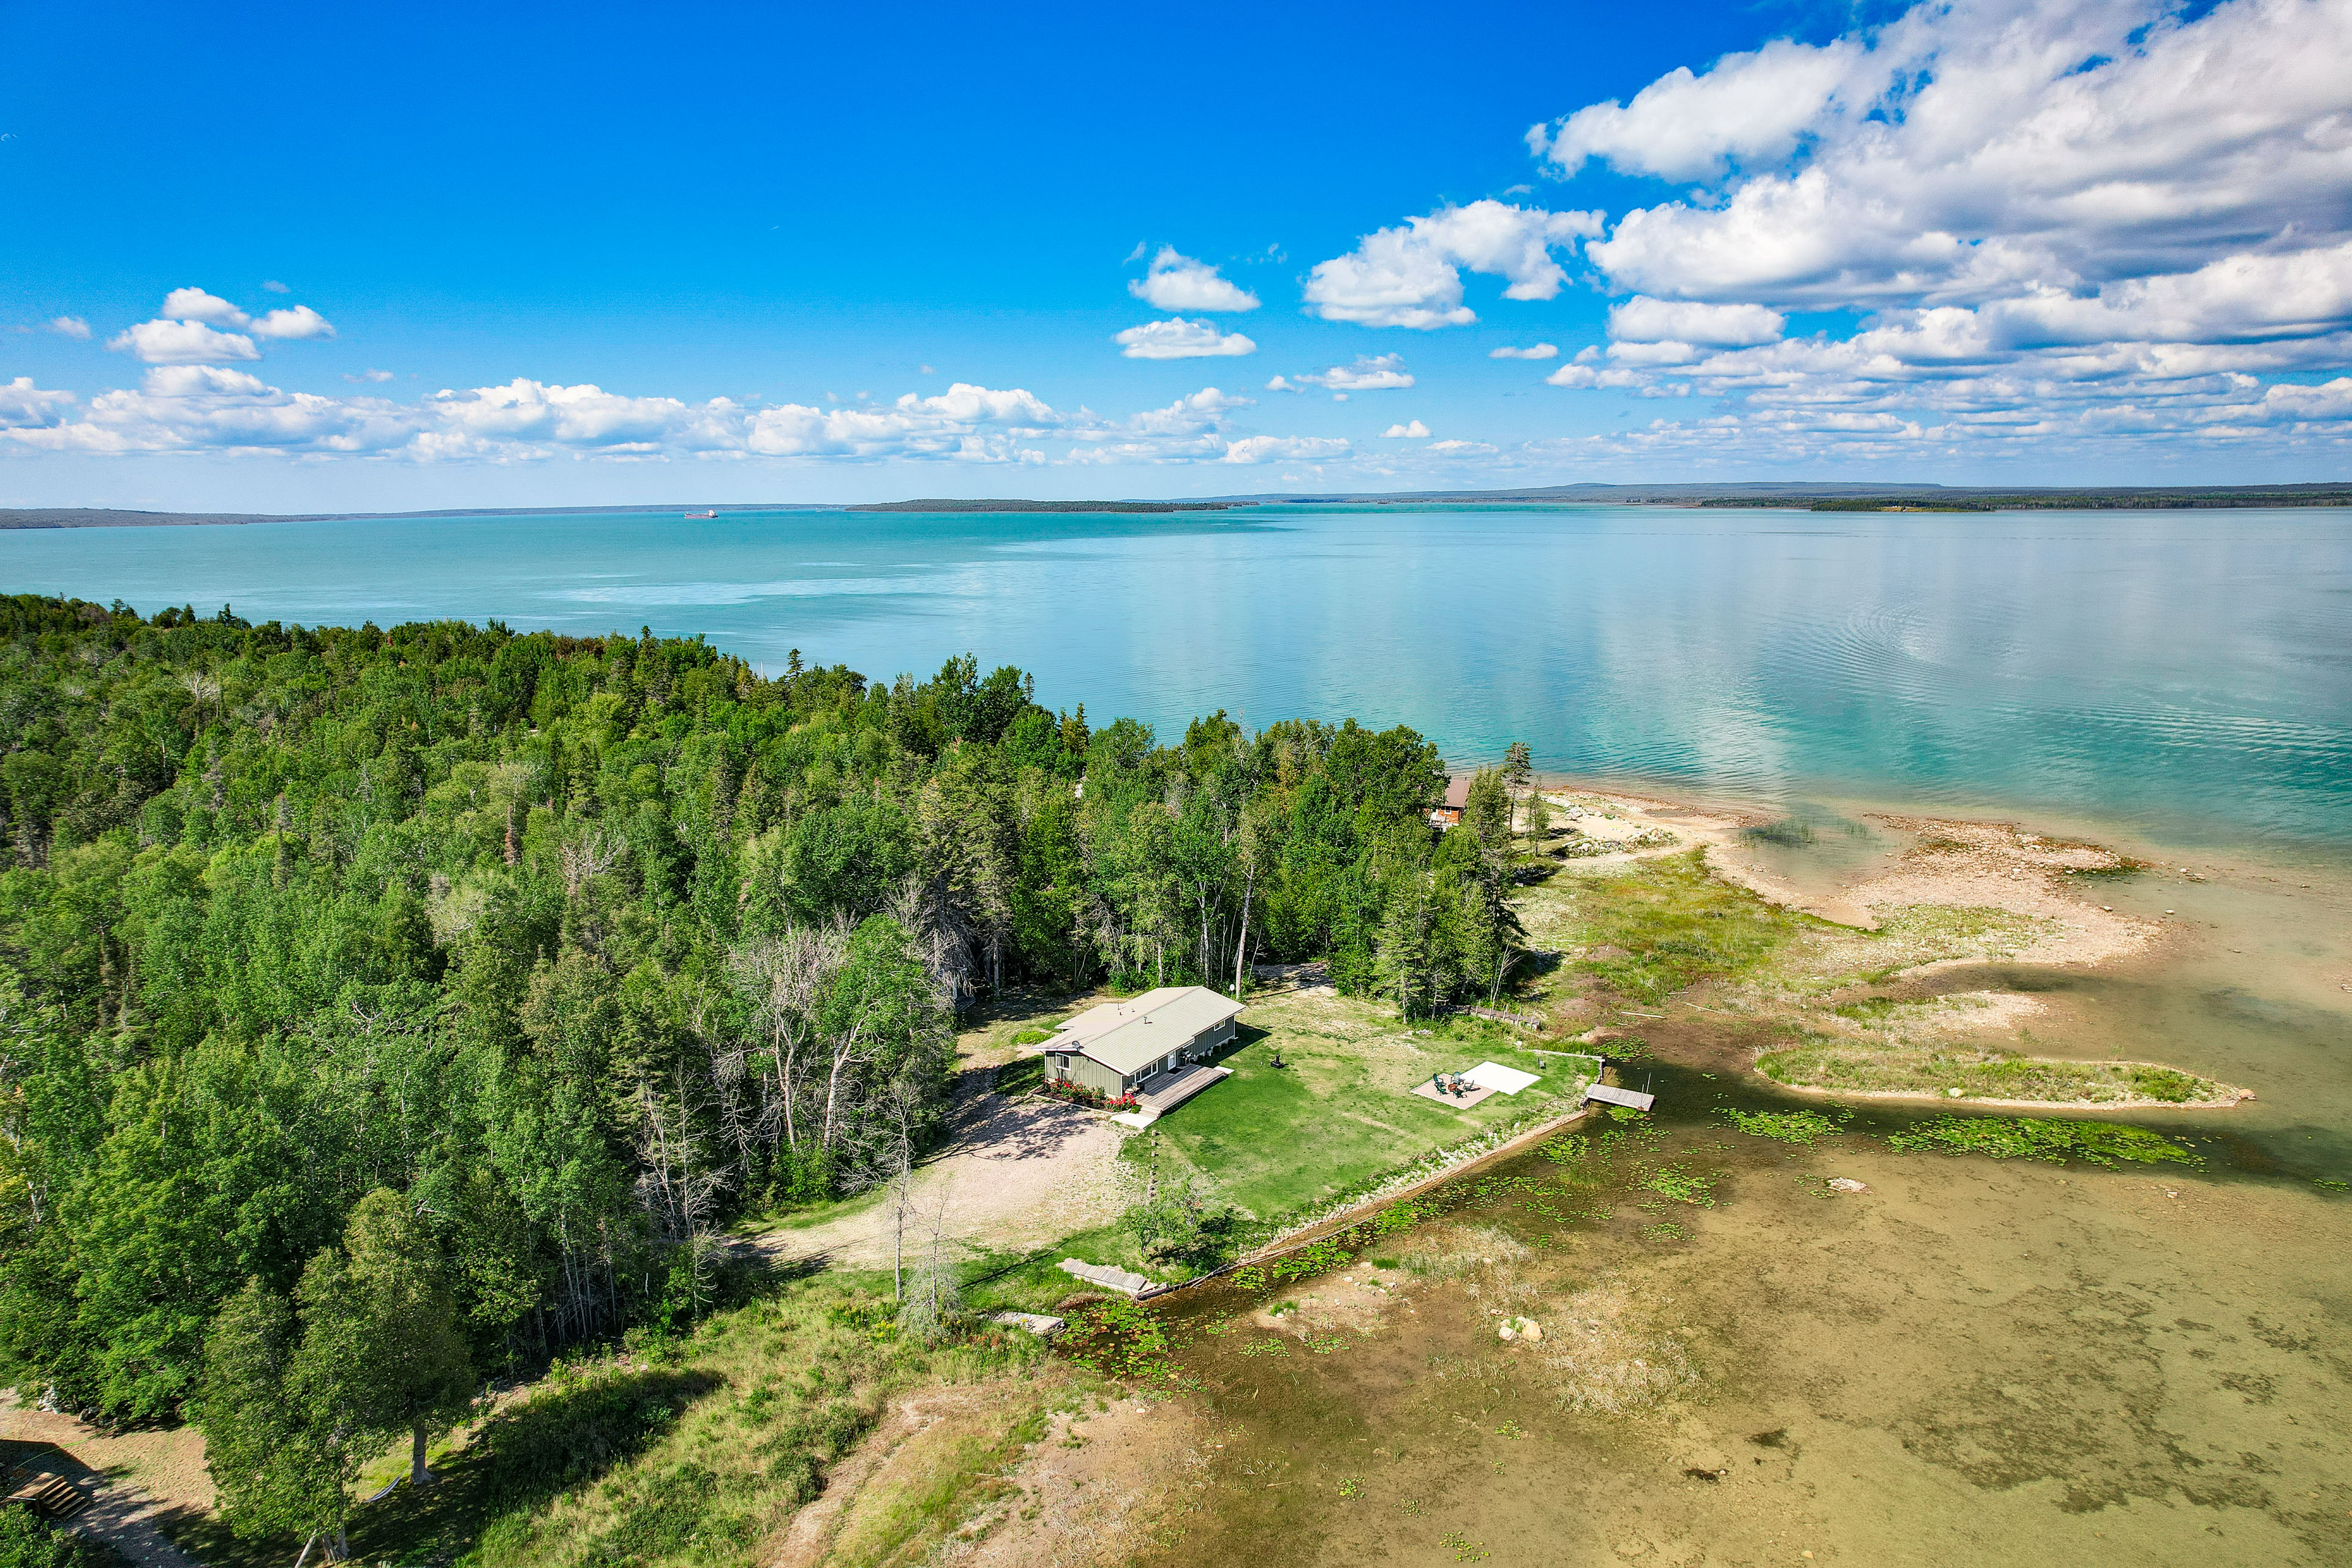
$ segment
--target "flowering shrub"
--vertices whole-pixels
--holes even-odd
[[[1048,1080],[1043,1087],[1045,1092],[1077,1105],[1117,1111],[1135,1110],[1140,1102],[1133,1094],[1108,1098],[1089,1086],[1066,1081]]]

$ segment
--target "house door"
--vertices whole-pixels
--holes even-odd
[[[1181,1052],[1172,1052],[1168,1055],[1165,1066],[1167,1071],[1174,1071],[1179,1064]]]

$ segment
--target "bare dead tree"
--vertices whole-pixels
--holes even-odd
[[[928,1234],[910,1287],[903,1297],[898,1321],[902,1331],[927,1342],[938,1339],[960,1305],[960,1289],[946,1226],[951,1194],[950,1183],[943,1179],[939,1183],[935,1202],[929,1205]]]
[[[757,1128],[772,1150],[778,1144],[795,1147],[802,1137],[795,1112],[811,1060],[817,1055],[821,1009],[846,953],[851,931],[845,916],[821,926],[794,926],[778,936],[757,938],[738,945],[730,954],[730,971],[751,1000],[761,1037],[761,1103]]]
[[[893,895],[886,912],[908,933],[936,994],[953,1015],[962,1013],[975,997],[975,928],[967,911],[951,897],[940,879],[908,878]]]
[[[626,840],[617,834],[596,828],[562,845],[561,855],[562,871],[568,897],[577,899],[593,879],[617,866],[626,850]]]

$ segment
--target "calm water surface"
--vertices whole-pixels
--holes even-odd
[[[577,632],[696,633],[773,669],[792,648],[884,679],[967,651],[1033,670],[1047,704],[1141,718],[1165,731],[1220,706],[1255,725],[1298,714],[1414,725],[1459,763],[1490,760],[1521,738],[1549,771],[1677,782],[1777,799],[1818,793],[2058,813],[2133,826],[2168,839],[2352,847],[2352,514],[2335,510],[1846,516],[1758,510],[1289,506],[1178,516],[771,512],[688,521],[671,512],[0,532],[0,585],[157,607],[173,602],[307,624],[458,617]]]

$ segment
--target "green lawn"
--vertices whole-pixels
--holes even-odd
[[[1512,1046],[1502,1029],[1471,1024],[1415,1037],[1373,1004],[1345,998],[1286,995],[1253,1003],[1244,1018],[1254,1037],[1218,1060],[1234,1074],[1156,1121],[1135,1154],[1146,1158],[1153,1132],[1165,1170],[1192,1173],[1230,1202],[1265,1220],[1310,1208],[1441,1147],[1463,1142],[1502,1122],[1529,1119],[1554,1098],[1577,1092],[1580,1060],[1538,1056]],[[1437,1071],[1467,1069],[1484,1059],[1538,1074],[1542,1080],[1515,1097],[1497,1094],[1468,1110],[1453,1110],[1407,1092]],[[1284,1066],[1270,1065],[1277,1050]]]

